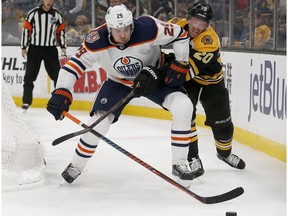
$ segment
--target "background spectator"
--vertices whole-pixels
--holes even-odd
[[[116,5],[123,4],[124,4],[125,0],[110,0],[109,2],[109,6],[111,6],[111,7]]]
[[[239,11],[244,11],[246,8],[247,10],[247,8],[249,4],[249,0],[236,0],[236,10]]]
[[[257,12],[256,15],[256,21],[254,37],[254,46],[261,48],[265,46],[270,38],[271,33],[271,29],[265,24],[263,22],[263,17],[261,13],[259,12]]]
[[[167,0],[161,0],[159,1],[160,5],[158,7],[157,3],[158,5],[158,1],[155,5],[154,3],[153,10],[155,9],[157,10],[153,12],[152,16],[153,16],[164,21],[170,20],[173,16],[174,18],[174,7],[172,2]]]
[[[75,21],[77,16],[83,14],[85,14],[86,8],[86,0],[61,0],[62,2],[60,5],[63,7],[59,10],[62,11],[63,15],[67,17],[68,23],[69,24],[73,25],[73,24]]]
[[[136,4],[136,0],[127,0],[125,5],[126,5],[128,9],[132,12],[134,18],[138,17],[136,16],[140,16],[144,14],[145,14],[144,11],[141,1],[139,1],[140,6],[139,10],[139,14],[137,14]]]
[[[2,4],[2,36],[4,36],[3,39],[5,39],[5,42],[9,42],[9,44],[12,44],[16,42],[19,42],[20,36],[19,25],[19,21],[16,14],[16,10],[15,10],[10,2],[7,1]]]
[[[258,3],[257,7],[257,11],[258,11],[263,14],[267,14],[272,12],[271,11],[267,1],[266,0],[262,0]]]
[[[177,17],[182,18],[186,18],[187,16],[187,11],[188,5],[186,1],[187,0],[178,0],[177,7]]]
[[[227,37],[229,36],[228,34],[229,28],[228,17],[229,13],[226,11],[226,7],[223,6],[226,5],[226,1],[222,0],[215,0],[210,4],[213,10],[213,25],[212,25],[217,33],[220,39],[223,37]]]
[[[278,18],[278,47],[282,49],[284,49],[286,48],[287,34],[287,29],[286,16],[287,18],[286,11],[286,4],[285,7],[279,7],[278,12],[279,17]]]
[[[249,45],[249,37],[250,25],[249,14],[243,14],[242,17],[243,26],[240,37],[240,43],[242,47],[248,47]]]
[[[105,18],[106,12],[104,11],[99,11],[96,15],[96,27],[101,25],[105,23]]]
[[[276,0],[257,0],[253,1],[247,0],[236,0],[234,1],[224,0],[159,0],[73,0],[55,0],[54,5],[62,14],[66,21],[67,29],[75,28],[75,20],[78,15],[83,15],[87,16],[89,23],[95,28],[103,23],[103,17],[110,5],[125,4],[128,8],[132,10],[135,17],[147,14],[155,17],[161,20],[166,21],[175,16],[182,18],[186,17],[187,13],[187,8],[192,4],[196,2],[209,2],[213,8],[214,16],[211,25],[215,30],[219,36],[221,40],[228,37],[231,42],[227,48],[231,46],[240,47],[241,41],[248,41],[246,48],[257,48],[257,46],[253,46],[254,42],[254,30],[251,34],[251,38],[246,37],[249,28],[247,24],[252,21],[252,30],[255,29],[255,24],[256,16],[251,17],[250,21],[246,22],[247,15],[250,11],[250,4],[252,4],[254,10],[253,13],[261,13],[262,24],[267,26],[270,29],[272,38],[270,38],[265,46],[271,49],[286,50],[286,36],[287,32],[286,23],[286,8],[287,0],[277,0],[277,9],[274,5]],[[17,38],[19,39],[24,20],[29,10],[33,7],[40,5],[43,0],[2,0],[2,32],[3,34],[2,43],[6,44],[17,43]],[[235,10],[230,11],[231,2],[234,2]],[[140,2],[140,10],[136,9],[136,2]],[[68,13],[73,11],[77,8],[81,10],[75,13]],[[95,11],[92,11],[92,3],[95,2]],[[232,23],[229,17],[229,13],[232,13]],[[67,38],[71,42],[72,38]],[[95,14],[93,18],[91,13]],[[275,39],[274,37],[275,30]]]
[[[106,12],[109,6],[108,5],[107,1],[105,0],[99,0],[95,1],[96,8],[95,9],[96,13],[99,11],[104,11]]]
[[[84,15],[78,15],[75,21],[75,28],[71,27],[67,29],[67,34],[66,32],[68,42],[73,44],[77,44],[82,43],[87,33],[92,30],[91,26],[90,26],[88,18]]]

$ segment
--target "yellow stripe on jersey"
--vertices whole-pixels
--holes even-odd
[[[189,61],[191,68],[192,66],[193,73],[194,75],[198,75],[199,73],[199,71],[193,60],[190,58],[189,57]]]
[[[178,18],[173,18],[169,20],[168,23],[171,23],[176,24],[182,27],[183,29],[187,24],[187,20],[186,19]]]
[[[208,75],[204,76],[196,76],[195,75],[194,80],[197,82],[203,85],[216,84],[218,83],[224,78],[223,73],[221,70],[218,74],[214,74],[214,76],[212,77]]]

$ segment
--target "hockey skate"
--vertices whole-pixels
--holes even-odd
[[[184,161],[181,161],[172,165],[172,174],[174,177],[175,181],[182,185],[184,187],[189,188],[191,184],[191,180],[195,179],[194,178],[194,177],[189,166],[187,161],[183,160]]]
[[[73,166],[71,162],[62,173],[63,174],[61,174],[63,178],[64,178],[67,183],[71,184],[81,173],[81,172],[78,168]]]
[[[231,153],[227,158],[224,157],[217,153],[217,157],[221,160],[223,161],[232,167],[239,169],[244,169],[246,165],[244,161],[239,157],[236,155]]]
[[[23,111],[23,113],[26,113],[30,105],[29,104],[25,104],[25,102],[21,107]]]
[[[204,170],[201,159],[198,157],[196,158],[195,156],[190,163],[189,161],[189,165],[191,169],[192,173],[195,179],[196,178],[197,178],[203,175],[205,171]]]

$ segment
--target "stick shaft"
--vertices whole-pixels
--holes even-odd
[[[239,196],[244,192],[243,188],[239,187],[224,194],[216,195],[218,196],[207,197],[203,197],[194,193],[181,185],[161,172],[156,169],[137,157],[121,147],[115,143],[99,133],[93,129],[89,130],[89,131],[100,139],[101,139],[114,148],[130,158],[150,171],[176,187],[184,192],[190,196],[205,204],[210,204],[223,202],[228,200],[233,199]],[[63,112],[63,114],[77,124],[83,127],[84,128],[88,128],[88,126],[84,123],[83,123],[75,117],[67,112]]]
[[[90,126],[84,127],[84,129],[79,131],[73,132],[60,137],[54,140],[52,143],[53,146],[57,145],[67,140],[72,138],[83,134],[86,133],[92,129],[98,124],[105,119],[105,118],[116,110],[125,103],[131,98],[133,97],[135,93],[135,89],[132,89],[132,91],[119,101],[112,107],[99,118],[92,124]],[[68,115],[70,114],[65,111],[61,114],[64,115],[64,112]],[[69,117],[73,118],[75,117],[71,116]],[[73,122],[75,120],[74,118]],[[75,122],[75,123],[79,124],[76,122]]]

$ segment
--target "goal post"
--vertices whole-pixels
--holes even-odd
[[[2,130],[2,153],[1,157],[2,161],[2,191],[30,188],[44,183],[44,176],[45,164],[44,155],[45,153],[44,148],[41,144],[35,131],[29,126],[25,122],[20,111],[16,106],[8,89],[3,81],[2,82],[1,94],[2,98],[1,102],[2,114],[1,124]]]

